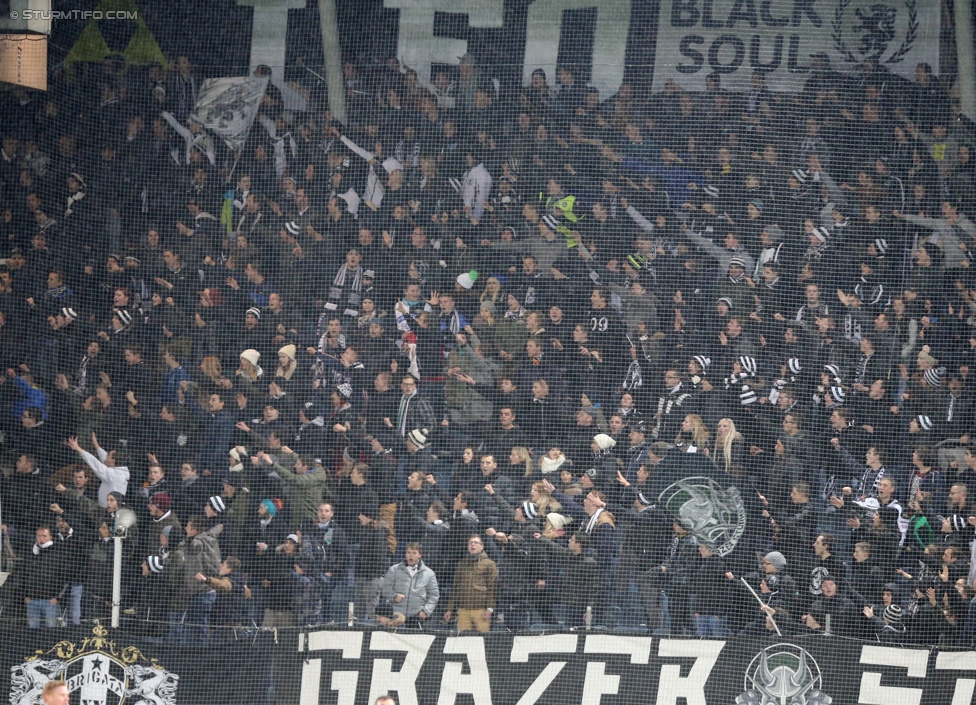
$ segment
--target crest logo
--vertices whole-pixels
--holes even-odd
[[[736,698],[735,705],[831,705],[833,699],[821,690],[822,678],[818,664],[806,650],[793,644],[784,643],[766,647],[751,662],[746,673],[743,693]]]
[[[882,64],[896,64],[902,62],[916,41],[919,27],[917,0],[904,0],[888,3],[865,0],[837,0],[831,34],[837,51],[847,63],[860,63],[867,59],[875,59]],[[900,7],[904,9],[904,19],[899,21]],[[900,43],[892,52],[892,46],[900,37]]]
[[[179,676],[164,669],[156,660],[145,657],[136,646],[118,647],[115,642],[106,638],[108,631],[98,624],[93,630],[93,636],[84,638],[80,645],[63,639],[47,651],[38,651],[22,663],[11,668],[10,705],[42,705],[41,693],[47,681],[61,679],[66,680],[70,694],[78,691],[82,705],[175,705],[177,687]]]
[[[745,531],[747,520],[744,503],[736,486],[725,488],[711,477],[685,477],[672,484],[662,491],[658,499],[660,505],[664,507],[701,542],[718,555],[725,556],[731,552]]]

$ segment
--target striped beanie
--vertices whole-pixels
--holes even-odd
[[[750,356],[740,356],[738,360],[744,372],[751,376],[755,376],[757,372],[758,368],[757,362],[755,358]]]

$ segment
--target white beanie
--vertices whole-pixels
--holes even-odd
[[[471,271],[463,273],[457,277],[456,281],[462,288],[468,290],[472,289],[479,276],[479,272],[475,270],[471,270]]]
[[[240,358],[247,361],[253,365],[257,368],[261,355],[257,350],[251,349],[247,349],[240,354]]]
[[[293,361],[297,360],[296,359],[297,350],[296,345],[292,344],[288,344],[280,348],[278,351],[279,354],[283,354]]]
[[[616,446],[616,442],[613,438],[606,434],[601,433],[595,435],[593,439],[601,450],[606,451]]]
[[[550,512],[545,518],[553,529],[557,531],[563,529],[570,523],[570,519],[563,515],[555,512]]]
[[[244,466],[240,456],[248,457],[247,449],[243,446],[237,446],[230,449],[229,454],[230,458],[234,461],[235,464],[229,467],[229,471],[234,472],[241,472],[244,470]]]

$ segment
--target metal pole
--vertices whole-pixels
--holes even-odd
[[[2,587],[10,573],[4,572],[4,565],[6,561],[6,555],[4,552],[4,544],[5,532],[0,528],[0,587]],[[2,500],[0,500],[0,526],[2,526]]]
[[[345,125],[347,121],[345,98],[345,89],[342,70],[341,47],[336,11],[335,0],[319,0],[319,11],[323,50],[328,89],[329,107],[332,117]]]
[[[976,57],[974,57],[974,32],[972,6],[970,0],[955,0],[954,5],[955,33],[957,57],[957,77],[961,109],[962,113],[972,120],[976,120],[976,77],[973,72],[976,67]]]
[[[112,628],[118,628],[120,621],[121,588],[122,568],[122,545],[123,537],[115,535],[114,540],[114,555],[112,593],[112,607],[111,624]]]

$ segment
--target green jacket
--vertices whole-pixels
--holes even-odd
[[[320,464],[309,468],[308,472],[302,474],[286,468],[280,462],[275,462],[271,467],[285,483],[291,487],[291,522],[293,526],[299,526],[305,523],[317,521],[317,509],[323,498],[323,491],[329,480],[327,473]]]

